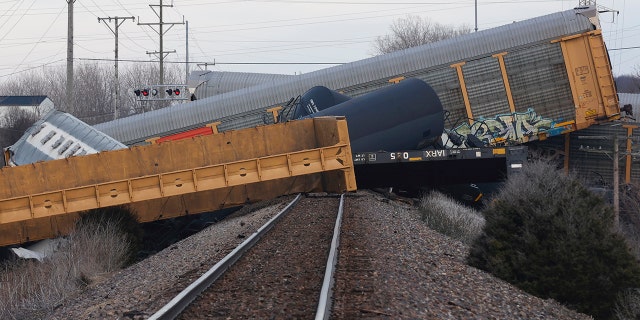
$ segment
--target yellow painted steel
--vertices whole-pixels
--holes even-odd
[[[466,110],[468,119],[470,125],[474,123],[472,110],[466,85],[463,74],[462,67],[467,62],[462,62],[453,64],[449,67],[455,68],[456,70],[461,89],[462,94]]]
[[[504,55],[508,54],[507,53],[507,52],[503,52],[501,53],[492,55],[492,57],[497,58],[499,63],[502,77],[511,113],[515,113],[516,111],[515,104],[513,98],[511,89],[507,74],[506,67],[504,60]]]
[[[554,40],[560,42],[568,75],[575,107],[576,119],[576,129],[579,130],[604,121],[615,120],[619,118],[619,111],[617,95],[615,90],[611,68],[600,30]]]
[[[396,84],[405,79],[405,77],[404,76],[400,76],[398,77],[392,78],[388,80],[389,83],[393,83]]]
[[[494,148],[493,150],[493,154],[496,155],[505,155],[506,153],[506,149],[504,148]]]
[[[212,133],[214,134],[218,134],[219,133],[218,126],[222,123],[219,121],[218,121],[204,125],[207,127],[210,127],[212,129]]]
[[[277,123],[278,121],[278,117],[279,113],[278,112],[284,108],[281,106],[277,106],[272,108],[266,109],[266,110],[267,113],[271,113],[274,123]]]
[[[356,186],[347,127],[345,119],[332,117],[302,120],[144,146],[15,167],[5,167],[0,172],[0,246],[53,237],[71,232],[80,212],[91,209],[126,204],[137,214],[140,221],[144,222],[216,210],[293,193],[319,191],[335,192],[354,191]]]
[[[635,129],[639,127],[636,125],[626,124],[628,125],[622,125],[622,127],[627,129],[626,146],[626,154],[625,159],[626,157],[625,170],[625,183],[627,184],[631,183],[631,176],[632,154],[632,137],[634,128]]]
[[[570,151],[570,136],[567,132],[564,135],[564,168],[565,174],[569,175]]]
[[[610,118],[613,117],[619,118],[619,104],[616,91],[609,58],[605,44],[601,34],[601,30],[597,30],[590,34],[588,38],[595,70],[596,78],[603,102],[606,116]]]

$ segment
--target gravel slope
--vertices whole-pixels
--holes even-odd
[[[368,191],[359,191],[348,198],[346,212],[351,212],[350,222],[362,225],[358,229],[350,230],[352,237],[347,241],[360,241],[355,245],[365,249],[365,254],[370,257],[372,290],[368,292],[369,296],[356,299],[347,295],[336,298],[334,319],[347,319],[358,317],[389,319],[591,319],[587,316],[571,311],[556,303],[531,296],[508,284],[464,263],[468,248],[461,243],[450,239],[431,230],[419,220],[419,212],[405,203],[392,201]],[[62,304],[46,319],[142,319],[147,318],[256,230],[293,197],[286,197],[272,201],[266,208],[251,212],[237,213],[203,231],[172,246],[151,257],[94,284],[73,299]],[[343,293],[353,289],[347,284],[336,280],[336,292]],[[344,305],[352,305],[348,311]]]

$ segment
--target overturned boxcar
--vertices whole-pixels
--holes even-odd
[[[242,89],[202,98],[198,100],[97,125],[97,129],[128,145],[144,143],[147,139],[174,134],[218,122],[217,130],[224,131],[275,122],[277,118],[272,116],[289,101],[314,86],[324,86],[350,97],[356,97],[371,92],[407,78],[419,78],[432,86],[440,99],[446,114],[445,123],[445,142],[448,147],[476,145],[512,145],[589,127],[594,124],[619,118],[618,103],[609,61],[599,25],[596,8],[588,7],[555,13],[450,39],[296,76],[278,78]],[[206,89],[208,80],[204,79],[197,86]]]

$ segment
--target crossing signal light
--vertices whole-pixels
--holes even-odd
[[[176,88],[177,89],[169,89],[165,90],[168,95],[170,96],[174,94],[177,96],[180,95],[181,92],[180,89]]]
[[[134,91],[135,95],[139,97],[141,95],[145,97],[149,95],[149,89],[135,89]]]
[[[152,95],[155,96],[158,94],[158,90],[154,88],[154,89],[151,90]]]

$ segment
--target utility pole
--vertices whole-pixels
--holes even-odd
[[[578,136],[577,138],[581,140],[604,140],[613,141],[612,151],[606,150],[602,150],[601,146],[596,149],[589,146],[586,147],[580,146],[580,151],[604,154],[613,161],[613,176],[612,189],[614,216],[614,225],[617,229],[619,225],[620,207],[620,188],[619,165],[620,158],[619,145],[619,138],[616,132],[611,136]],[[626,137],[629,148],[626,152],[626,156],[630,156],[631,134],[629,133]]]
[[[475,29],[474,29],[476,33],[478,30],[478,13],[477,4],[477,0],[475,0]]]
[[[189,46],[188,41],[189,37],[188,28],[188,21],[186,21],[185,24],[185,42],[186,40],[185,47],[185,56],[186,60],[185,67],[185,75],[186,73],[185,80],[185,84],[187,84],[189,79]]]
[[[75,112],[73,90],[74,86],[73,81],[74,74],[73,65],[73,5],[75,2],[75,0],[65,0],[68,4],[68,25],[67,48],[67,68],[66,91],[66,111],[72,114],[76,113]]]
[[[118,60],[118,51],[119,53],[118,44],[118,34],[119,26],[127,20],[135,21],[135,17],[117,17],[98,18],[99,23],[103,21],[105,22],[105,24],[114,35],[115,37],[115,78],[114,89],[115,93],[114,102],[114,120],[118,118],[119,90],[119,83]],[[107,22],[111,22],[112,18],[114,21],[114,28],[111,28]]]
[[[147,51],[147,54],[154,54],[158,56],[160,63],[160,67],[159,84],[162,85],[164,84],[164,67],[163,69],[164,58],[170,53],[175,53],[175,50],[169,51],[164,51],[163,41],[163,37],[165,33],[169,31],[174,25],[179,24],[184,24],[184,22],[171,22],[173,23],[164,22],[163,17],[163,7],[173,7],[173,5],[164,5],[163,0],[159,0],[159,5],[149,5],[159,19],[159,23],[142,23],[138,22],[138,25],[146,25],[151,27],[159,36],[159,51],[151,52]],[[164,25],[170,25],[165,31],[164,29]],[[158,26],[158,29],[155,29],[154,26]],[[158,7],[157,11],[155,7]]]

